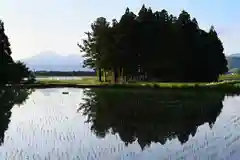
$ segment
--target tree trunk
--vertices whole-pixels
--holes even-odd
[[[117,70],[118,69],[114,68],[113,73],[113,77],[114,83],[117,83],[118,75]]]
[[[122,83],[124,81],[123,76],[123,68],[119,68],[119,76]]]
[[[106,71],[104,71],[104,82],[107,82],[107,78]]]
[[[101,68],[98,68],[98,73],[99,81],[102,82],[102,75]]]

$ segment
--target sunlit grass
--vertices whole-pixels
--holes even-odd
[[[164,87],[172,87],[194,86],[205,86],[214,85],[234,83],[239,83],[240,81],[240,74],[235,74],[237,75],[223,75],[219,77],[219,82],[213,82],[209,83],[201,82],[184,82],[186,83],[180,82],[149,82],[137,81],[125,83],[123,84],[140,85],[144,86],[148,85],[151,86],[156,85]],[[62,80],[54,79],[44,79],[38,80],[38,83],[45,84],[83,84],[94,85],[107,84],[111,84],[111,82],[100,82],[98,81],[98,77],[85,77],[81,79],[60,79]],[[108,79],[109,81],[109,78]]]
[[[221,75],[219,78],[220,81],[225,80],[240,80],[240,74],[232,74],[234,75],[229,74],[227,75]]]
[[[89,78],[77,79],[65,79],[61,80],[53,79],[42,79],[37,81],[38,83],[43,84],[89,84],[87,85],[91,84],[92,85],[97,84],[101,84],[97,79],[97,77],[87,77]]]
[[[234,90],[235,91],[240,89],[240,80],[228,80],[216,82],[207,83],[197,82],[185,83],[181,82],[177,83],[169,82],[142,82],[142,81],[131,83],[132,82],[126,83],[119,83],[115,84],[110,82],[99,82],[97,78],[98,77],[87,77],[89,78],[66,80],[45,79],[43,79],[38,81],[37,83],[38,87],[61,87],[68,86],[75,87],[73,86],[85,88],[86,87],[99,87],[99,88],[103,87],[120,88],[147,88],[178,89],[213,89],[230,90]]]

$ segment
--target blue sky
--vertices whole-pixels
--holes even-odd
[[[84,35],[84,32],[89,30],[91,22],[93,22],[98,16],[105,16],[109,21],[114,18],[119,19],[127,6],[136,13],[141,8],[142,4],[146,4],[146,6],[150,6],[154,11],[164,9],[176,16],[184,9],[190,13],[194,17],[196,17],[201,28],[207,29],[212,25],[214,25],[224,46],[226,55],[240,52],[240,13],[238,10],[240,7],[240,1],[234,0],[152,0],[72,0],[0,0],[0,18],[4,21],[7,34],[11,42],[14,59],[19,59],[31,56],[46,50],[51,50],[63,55],[79,53],[79,50],[76,44],[81,41]]]

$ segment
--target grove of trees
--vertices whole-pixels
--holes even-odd
[[[4,23],[0,20],[0,86],[7,84],[17,83],[21,83],[26,77],[29,81],[33,81],[34,80],[34,76],[30,70],[29,70],[25,64],[19,61],[16,62],[12,59],[11,54],[12,54],[8,37],[5,33]]]
[[[102,77],[111,75],[113,81],[128,81],[132,79],[145,80],[180,82],[204,82],[217,81],[220,74],[227,72],[227,62],[224,53],[224,49],[222,43],[217,34],[213,26],[207,31],[200,28],[196,19],[191,17],[189,13],[182,11],[177,18],[165,10],[153,12],[151,8],[147,8],[143,5],[138,14],[134,14],[128,7],[125,12],[121,17],[119,21],[113,18],[112,22],[108,22],[106,18],[102,17],[97,18],[91,25],[91,31],[85,33],[87,38],[83,40],[81,44],[78,44],[80,51],[84,53],[84,66],[95,69],[98,72],[99,80],[102,81]]]

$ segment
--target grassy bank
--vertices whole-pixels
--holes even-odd
[[[57,85],[61,84],[76,85],[101,85],[120,86],[150,86],[169,87],[194,87],[201,86],[199,87],[209,86],[213,86],[226,85],[226,84],[230,85],[240,83],[240,80],[234,80],[232,75],[230,78],[230,75],[227,79],[227,77],[221,77],[221,81],[217,82],[208,83],[204,82],[191,82],[187,83],[181,82],[180,83],[174,82],[150,82],[142,81],[134,82],[130,82],[122,84],[115,84],[107,82],[99,82],[97,78],[98,77],[90,77],[79,79],[65,79],[61,80],[53,79],[42,79],[37,81],[37,84],[48,85],[52,84]]]
[[[121,88],[148,89],[164,89],[189,90],[193,89],[198,90],[210,90],[208,89],[214,90],[232,93],[240,93],[240,80],[235,80],[218,82],[210,83],[170,83],[148,82],[139,82],[120,84],[113,84],[105,82],[100,83],[97,79],[96,77],[88,77],[88,78],[69,80],[64,80],[44,79],[40,80],[33,84],[17,85],[13,85],[14,87],[35,88],[60,88],[64,87],[77,88]]]
[[[45,84],[43,85],[47,84],[45,85],[54,84],[78,84],[93,85],[102,84],[102,83],[98,81],[97,77],[85,77],[81,79],[63,79],[59,80],[55,79],[42,79],[37,81],[38,84]]]
[[[103,84],[103,82],[100,83],[98,80],[98,77],[84,77],[81,79],[65,79],[67,80],[61,79],[62,80],[54,79],[42,79],[38,81],[39,83],[48,84],[53,84],[51,83],[58,84],[64,84],[62,83],[71,84]],[[240,82],[240,74],[236,74],[232,75],[228,74],[230,75],[222,75],[219,77],[219,81],[230,81],[234,80],[235,81],[239,80]],[[180,83],[172,82],[174,83],[168,82],[170,83],[161,83],[159,84],[168,85],[187,85],[185,84],[192,85],[197,84],[204,85],[209,83]],[[135,82],[133,83],[142,84],[151,84],[154,82]],[[110,81],[111,77],[109,78],[108,76],[108,81]],[[104,77],[101,78],[104,79]]]
[[[233,74],[230,74],[226,75],[221,75],[219,78],[220,81],[227,80],[240,80],[240,74],[235,74],[231,75]]]

